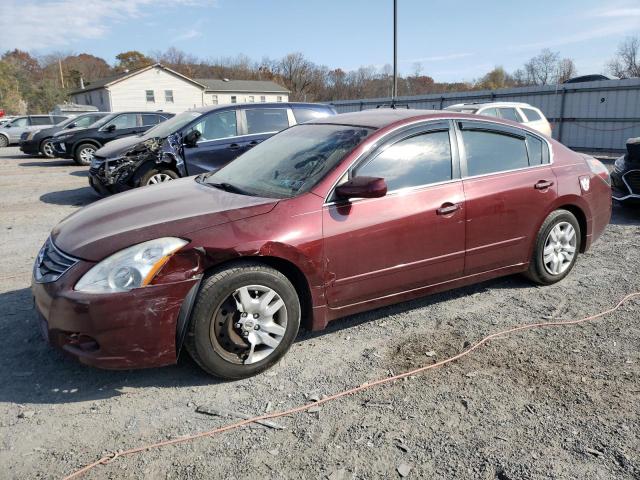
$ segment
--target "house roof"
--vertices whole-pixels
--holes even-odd
[[[79,94],[107,87],[143,72],[155,68],[160,68],[168,72],[200,87],[205,89],[205,85],[158,63],[157,63],[140,68],[124,72],[92,81],[83,89],[78,89],[70,92],[69,95]]]
[[[276,93],[290,93],[290,91],[284,87],[272,81],[238,80],[206,79],[195,79],[196,82],[205,85],[205,91],[224,92],[245,92],[249,93],[253,92]]]

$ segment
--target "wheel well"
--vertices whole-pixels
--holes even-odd
[[[311,294],[308,282],[304,274],[296,265],[289,261],[278,257],[260,256],[245,256],[218,264],[209,268],[208,270],[224,268],[240,261],[250,261],[268,266],[277,270],[284,275],[292,284],[296,290],[300,300],[301,310],[301,327],[305,329],[310,329],[313,315]]]
[[[563,209],[568,211],[572,213],[576,218],[578,222],[580,229],[581,237],[581,241],[580,252],[584,253],[586,248],[587,230],[587,223],[586,216],[581,208],[575,205],[568,204],[558,207],[558,209]]]

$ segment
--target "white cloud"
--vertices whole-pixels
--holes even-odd
[[[44,49],[71,46],[82,40],[104,38],[115,24],[143,18],[160,9],[178,6],[214,6],[217,0],[0,0],[0,43],[3,49],[19,48],[23,50]]]

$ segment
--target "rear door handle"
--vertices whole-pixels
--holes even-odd
[[[554,185],[554,183],[555,182],[551,181],[542,180],[537,182],[534,186],[534,188],[538,190],[542,190],[547,189]]]
[[[450,202],[446,202],[440,207],[435,211],[439,215],[447,215],[451,214],[455,212],[461,208],[461,204],[454,204]]]
[[[230,151],[231,150],[237,150],[241,148],[241,146],[239,144],[235,143],[231,144],[229,146]]]

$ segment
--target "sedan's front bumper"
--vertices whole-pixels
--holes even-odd
[[[38,142],[36,141],[31,140],[27,140],[25,141],[20,141],[19,145],[22,152],[29,155],[37,155],[40,153],[39,148]]]
[[[94,265],[80,260],[55,282],[45,283],[32,282],[32,291],[42,331],[50,344],[62,350],[85,364],[106,369],[126,369],[155,367],[173,364],[177,361],[177,349],[176,344],[178,319],[185,299],[192,288],[196,287],[199,279],[195,278],[168,284],[149,286],[122,293],[102,294],[91,294],[74,291],[73,287],[78,279]]]
[[[70,146],[63,141],[59,141],[54,139],[52,142],[53,149],[57,157],[66,158],[72,158],[72,154]]]

